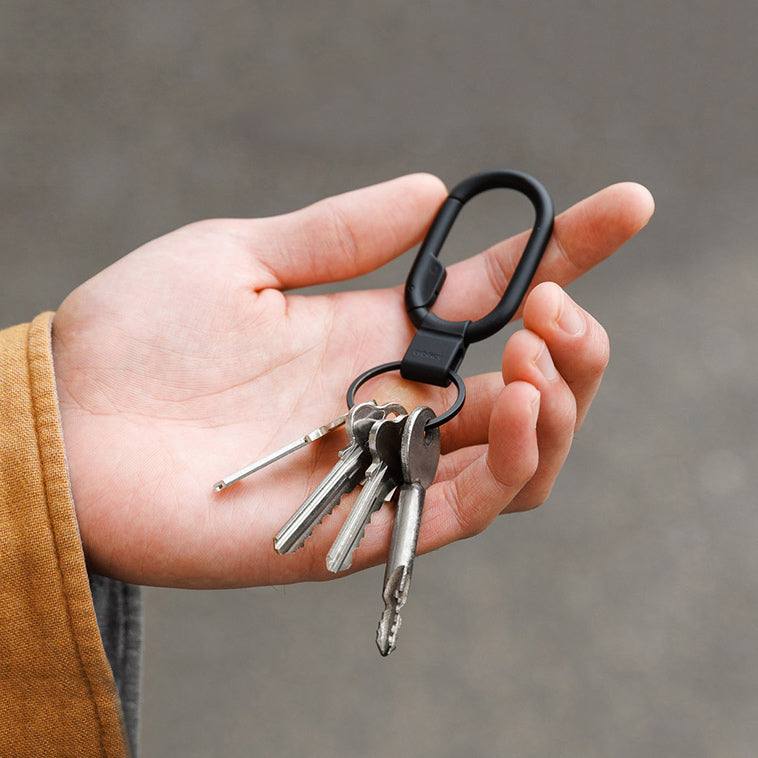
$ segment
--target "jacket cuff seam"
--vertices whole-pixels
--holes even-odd
[[[52,313],[43,313],[35,318],[29,326],[26,345],[30,392],[37,451],[41,472],[47,519],[53,543],[59,583],[64,598],[66,618],[73,649],[98,725],[98,739],[101,755],[107,755],[104,739],[105,726],[101,704],[97,695],[91,667],[86,664],[82,648],[81,630],[81,610],[76,614],[72,601],[72,580],[79,572],[88,586],[83,553],[68,480],[54,375],[52,370],[51,347]],[[92,624],[96,625],[95,614],[90,595],[89,608]],[[110,684],[115,698],[115,684],[111,678]],[[98,636],[98,641],[102,649],[102,642]]]

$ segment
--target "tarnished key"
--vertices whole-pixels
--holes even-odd
[[[403,480],[399,495],[383,586],[384,609],[377,632],[377,644],[382,655],[387,656],[395,649],[398,630],[401,622],[400,611],[407,601],[410,585],[422,512],[426,490],[434,479],[440,455],[440,436],[438,427],[429,431],[425,431],[426,423],[434,417],[434,411],[422,405],[410,413],[405,423],[400,450]]]
[[[366,472],[366,480],[363,487],[327,556],[327,568],[332,572],[337,573],[350,567],[353,554],[361,540],[373,513],[381,507],[389,493],[402,482],[402,472],[400,458],[400,446],[406,415],[396,418],[379,421],[374,424],[369,435],[369,446],[373,460]]]
[[[402,406],[395,404],[378,405],[372,401],[355,405],[348,414],[346,425],[349,445],[339,452],[339,461],[278,532],[274,539],[274,547],[278,553],[285,554],[293,552],[302,546],[322,519],[332,511],[340,501],[341,497],[351,491],[364,477],[371,462],[371,454],[368,447],[369,432],[375,423],[390,414],[404,415],[406,411]]]

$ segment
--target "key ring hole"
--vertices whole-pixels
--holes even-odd
[[[466,398],[466,390],[464,381],[457,372],[451,370],[448,374],[450,380],[457,387],[457,397],[453,404],[443,413],[429,420],[424,427],[427,431],[441,426],[449,421],[459,413],[462,408]],[[368,381],[382,374],[394,371],[400,371],[401,361],[396,361],[376,366],[364,372],[355,378],[347,390],[346,397],[348,408],[352,408],[355,404],[355,396],[359,388]]]

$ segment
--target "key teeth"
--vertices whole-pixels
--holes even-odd
[[[340,505],[343,497],[355,488],[350,478],[350,487],[339,489],[336,494],[336,498],[330,507],[324,508],[304,534],[300,535],[299,541],[287,550],[281,551],[277,545],[282,543],[281,534],[285,531],[297,514],[301,512],[303,505],[292,518],[282,527],[274,538],[274,550],[281,555],[292,554],[301,548],[313,534],[318,526]]]
[[[377,645],[382,656],[387,656],[396,649],[397,635],[402,621],[400,610],[405,602],[405,593],[407,589],[409,578],[408,566],[403,565],[397,566],[388,578],[383,590],[383,597],[385,604],[385,609],[381,616],[377,632]]]
[[[396,649],[397,638],[397,634],[402,622],[402,619],[400,613],[396,611],[394,615],[395,621],[392,626],[390,632],[388,639],[389,641],[389,649],[388,654]]]
[[[409,571],[407,565],[398,565],[387,579],[384,587],[382,596],[386,604],[391,603],[399,609],[405,602],[405,596],[409,579]]]
[[[394,605],[390,605],[382,614],[377,631],[376,642],[380,653],[383,657],[387,657],[396,649],[397,633],[400,627],[402,620],[398,610]]]
[[[290,548],[287,550],[280,549],[280,547],[278,546],[276,538],[273,541],[275,551],[280,555],[290,555],[295,553],[301,549],[304,545],[308,538],[307,536],[303,541]]]
[[[296,544],[288,550],[282,551],[277,545],[278,539],[275,537],[273,541],[275,551],[281,555],[289,555],[295,553],[303,547],[313,534],[316,529],[327,517],[331,516],[333,512],[338,506],[342,498],[334,504],[333,508],[325,511],[321,514],[313,524],[308,532],[300,542]]]
[[[333,573],[339,573],[352,567],[352,557],[357,548],[365,536],[366,529],[371,520],[373,512],[365,523],[359,534],[354,546],[346,554],[342,561],[338,561],[337,558],[328,553],[326,564],[329,571]]]

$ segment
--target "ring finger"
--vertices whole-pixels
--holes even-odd
[[[538,389],[541,397],[540,410],[537,426],[537,439],[539,450],[539,463],[535,474],[504,511],[510,512],[530,509],[544,502],[548,496],[571,447],[576,419],[576,403],[573,393],[556,368],[546,341],[532,331],[524,329],[514,333],[506,345],[503,356],[503,377],[506,384],[519,380],[528,382]]]

